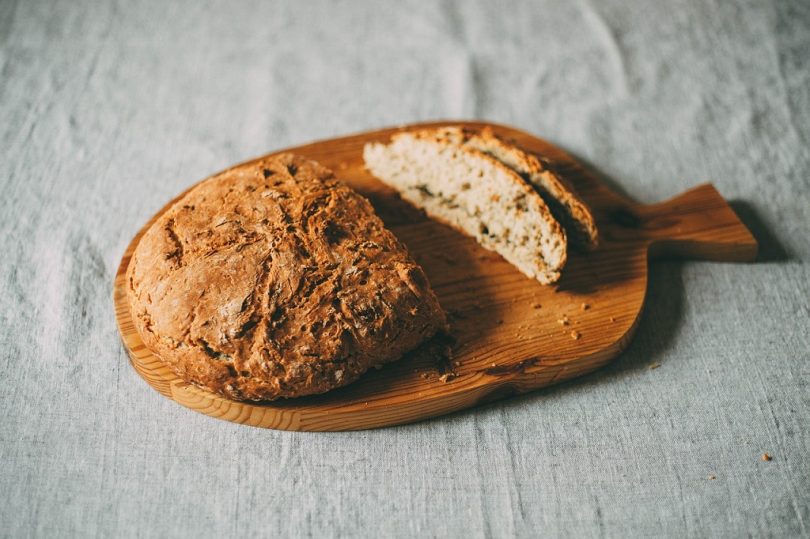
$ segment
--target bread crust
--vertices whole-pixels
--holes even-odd
[[[393,361],[446,326],[445,316],[421,268],[412,260],[404,246],[384,226],[367,200],[339,181],[323,166],[288,153],[233,168],[201,183],[179,200],[148,229],[136,248],[127,272],[128,294],[134,323],[146,346],[184,380],[235,400],[268,400],[320,393],[351,383],[370,367]]]

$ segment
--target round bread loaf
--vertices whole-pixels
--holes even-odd
[[[370,367],[393,361],[446,326],[446,319],[421,268],[411,259],[403,245],[384,226],[367,200],[334,178],[333,173],[317,163],[287,153],[227,170],[193,188],[167,211],[143,234],[127,271],[129,297],[134,324],[147,347],[184,380],[236,400],[266,400],[320,393],[351,383]]]

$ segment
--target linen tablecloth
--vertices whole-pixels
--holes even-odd
[[[0,537],[334,536],[401,537],[613,536],[808,536],[810,528],[810,6],[807,1],[672,1],[258,2],[136,0],[132,2],[4,0],[0,3],[0,450]],[[194,413],[156,394],[130,368],[115,325],[110,291],[117,264],[132,235],[162,204],[194,182],[233,163],[282,147],[377,127],[438,118],[482,119],[512,125],[556,142],[608,175],[632,198],[653,203],[710,180],[762,241],[761,258],[753,265],[666,261],[652,263],[647,310],[631,348],[607,368],[572,383],[418,424],[354,433],[292,433],[244,427]]]

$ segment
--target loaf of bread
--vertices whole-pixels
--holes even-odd
[[[554,216],[563,226],[568,234],[569,242],[588,250],[595,248],[598,244],[598,233],[596,223],[591,211],[578,195],[572,186],[552,170],[549,164],[518,146],[508,142],[495,135],[491,128],[486,127],[480,131],[455,127],[450,127],[436,131],[447,140],[455,144],[464,145],[490,155],[511,168],[534,187],[546,203]]]
[[[287,153],[234,168],[208,179],[188,192],[152,225],[138,243],[127,272],[129,300],[134,323],[146,346],[184,380],[236,400],[267,400],[320,393],[352,382],[369,368],[395,360],[447,326],[445,317],[423,271],[411,258],[402,244],[385,228],[367,200],[336,179],[332,172],[316,163]]]
[[[405,200],[422,209],[430,216],[452,226],[473,237],[483,246],[498,253],[524,273],[544,284],[553,283],[558,279],[567,257],[566,233],[538,192],[514,170],[496,158],[463,141],[461,129],[450,127],[395,134],[389,144],[371,143],[364,147],[364,160],[369,171],[382,181],[396,189]]]

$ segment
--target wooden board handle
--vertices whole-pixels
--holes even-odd
[[[754,237],[713,185],[705,183],[670,200],[654,205],[634,205],[629,210],[629,219],[634,220],[633,227],[649,244],[650,255],[655,257],[670,256],[721,261],[753,261],[756,257],[758,246]]]

